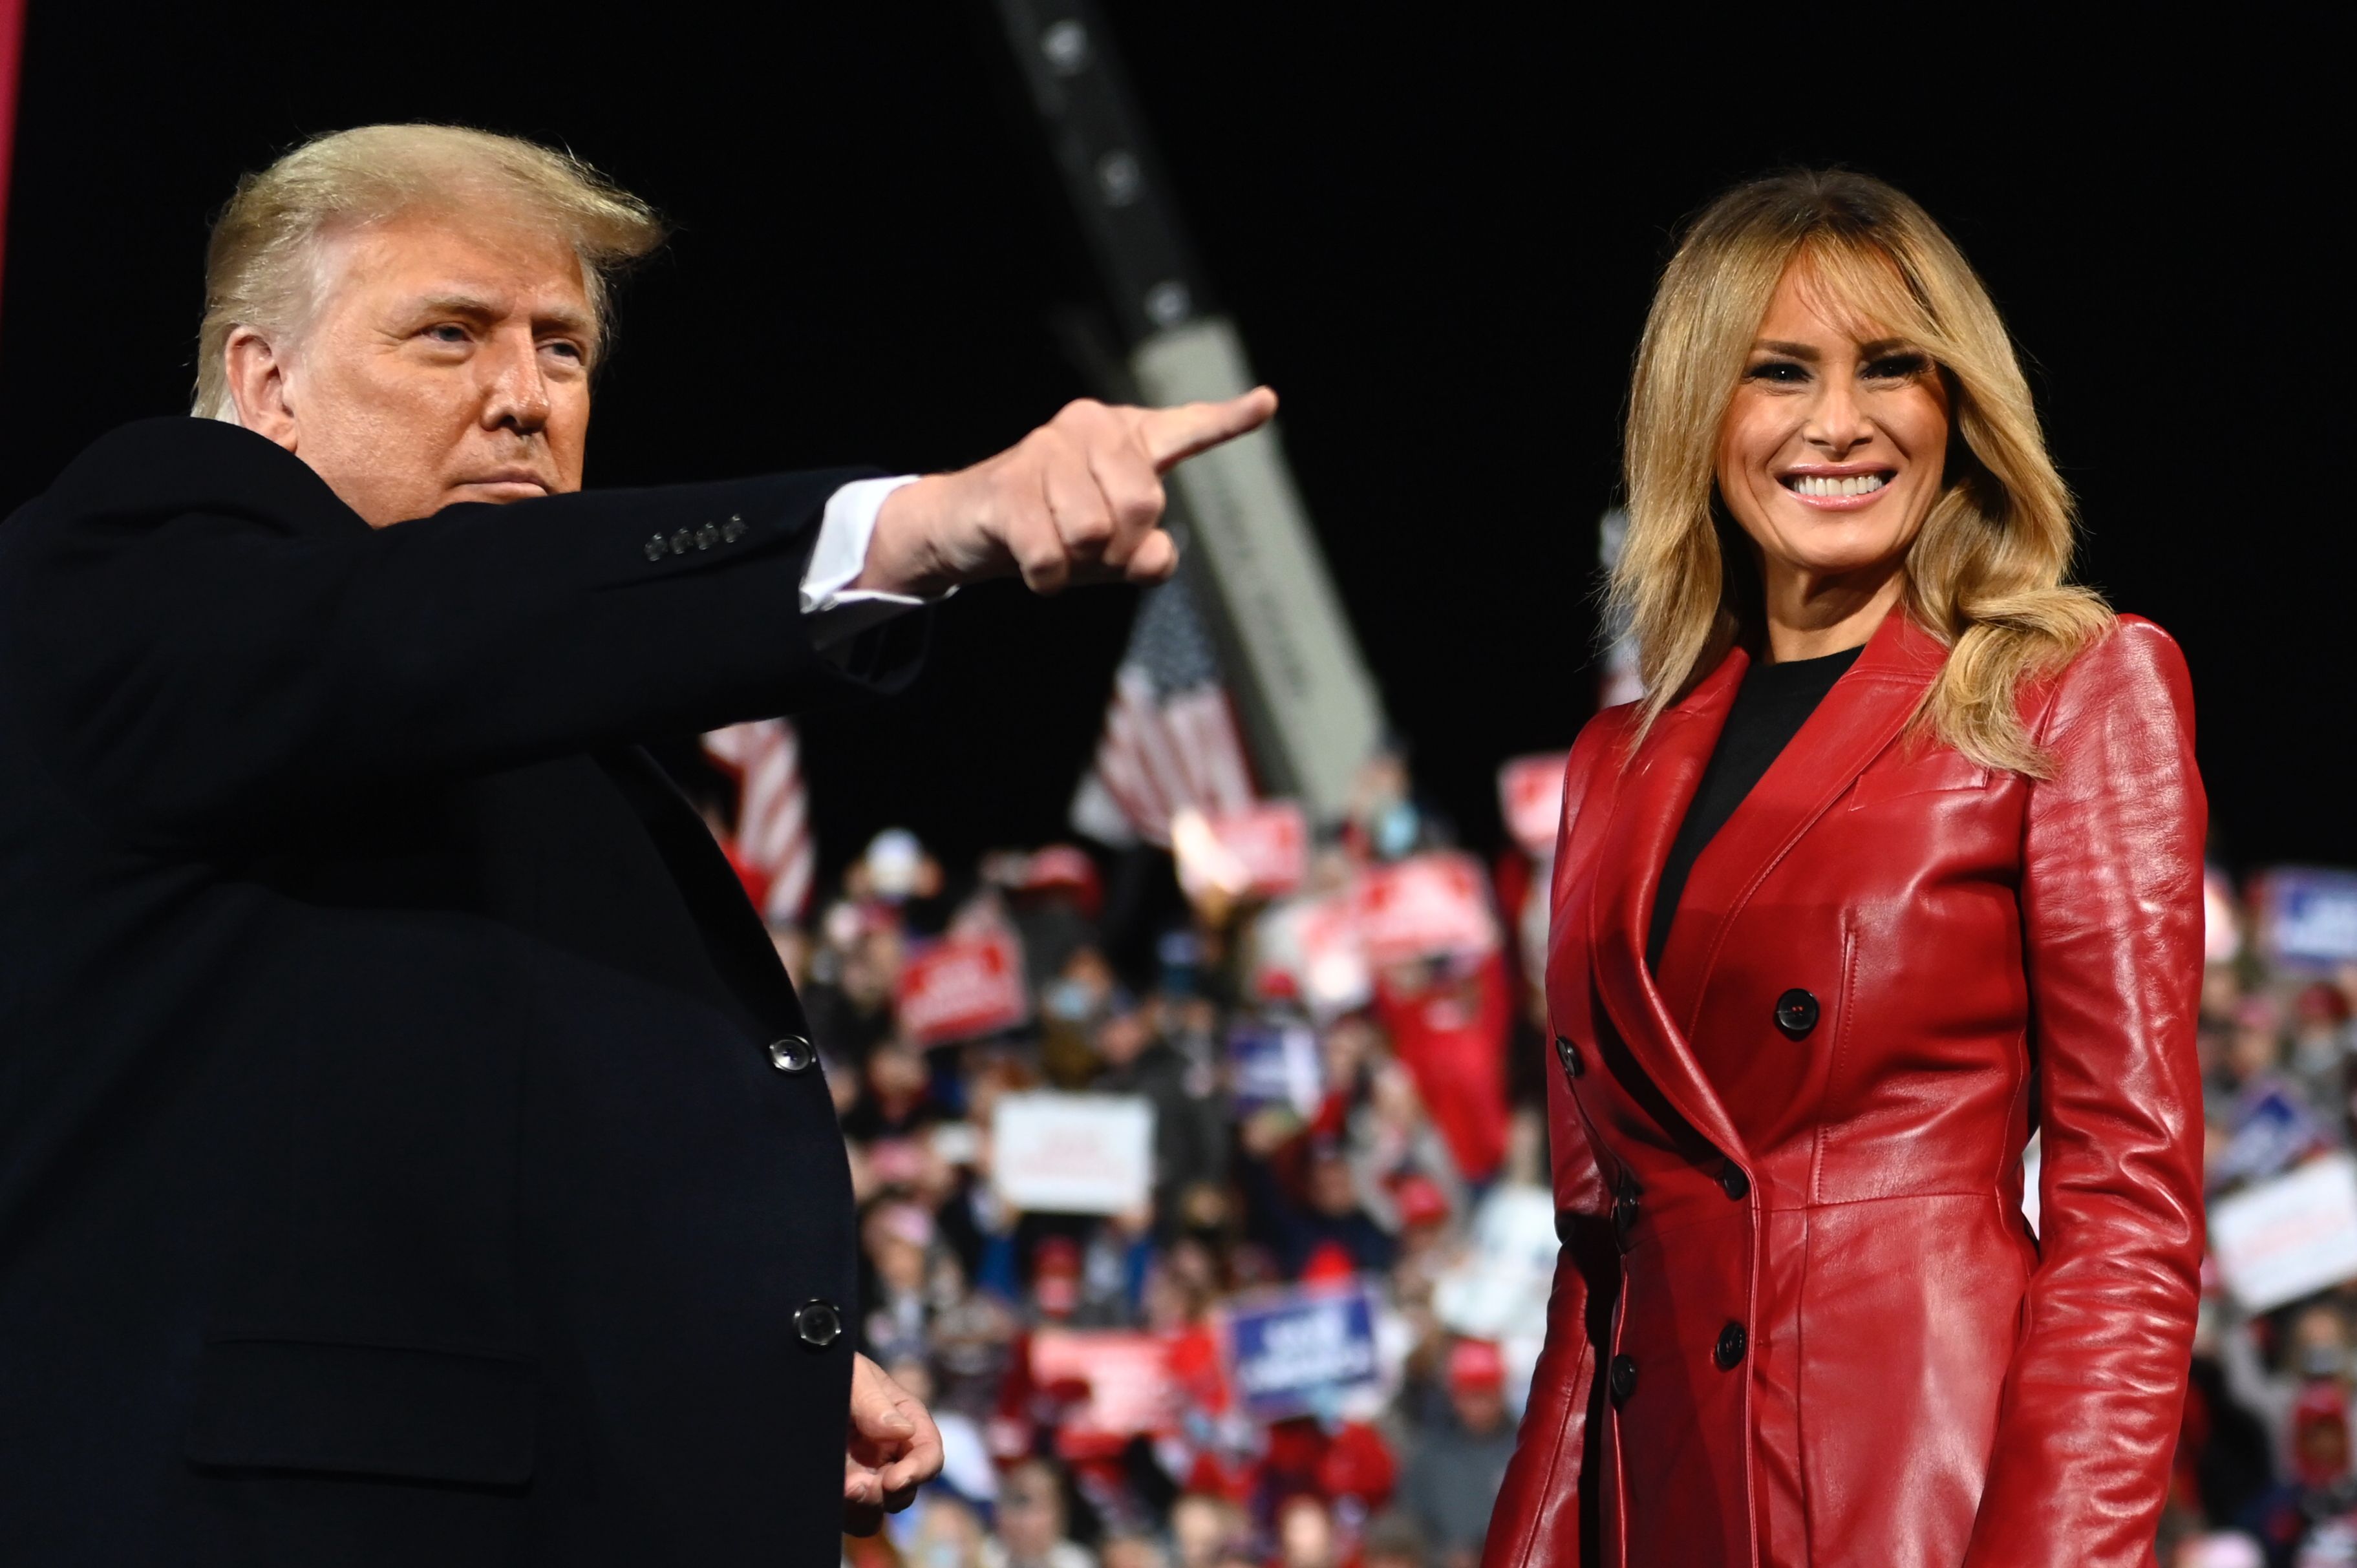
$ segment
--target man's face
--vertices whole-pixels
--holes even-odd
[[[230,372],[243,423],[303,457],[371,527],[425,516],[458,502],[503,502],[579,489],[581,482],[596,326],[576,256],[562,238],[527,224],[420,209],[322,240],[322,295],[310,326],[296,341],[274,346],[276,375],[241,367],[234,338]]]

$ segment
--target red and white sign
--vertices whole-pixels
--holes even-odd
[[[1165,1433],[1175,1427],[1174,1387],[1167,1345],[1154,1334],[1122,1330],[1079,1330],[1042,1326],[1030,1336],[1030,1372],[1035,1387],[1083,1383],[1089,1398],[1059,1423],[1059,1447],[1095,1450],[1103,1440]]]
[[[992,1180],[998,1197],[1011,1208],[1050,1213],[1112,1214],[1143,1208],[1150,1200],[1153,1168],[1154,1104],[1142,1096],[1039,1091],[1000,1094],[993,1108],[991,1142]]]
[[[2357,1277],[2357,1161],[2343,1154],[2309,1161],[2286,1174],[2255,1185],[2210,1205],[2208,1230],[2211,1249],[2226,1286],[2247,1312],[2260,1313]]]
[[[1270,800],[1191,821],[1173,821],[1172,841],[1182,886],[1193,899],[1214,890],[1229,897],[1282,897],[1298,889],[1307,878],[1310,833],[1306,811],[1296,800]]]
[[[1502,939],[1481,865],[1460,852],[1436,852],[1364,869],[1351,894],[1360,940],[1369,961],[1378,966],[1438,957],[1481,957],[1497,950]]]
[[[1019,944],[1013,933],[1004,928],[947,937],[911,956],[903,968],[898,988],[898,1015],[905,1030],[920,1044],[929,1045],[979,1036],[1022,1026],[1030,1016]]]
[[[1561,815],[1567,750],[1513,757],[1501,767],[1498,777],[1501,816],[1516,843],[1533,858],[1544,860],[1553,854]]]

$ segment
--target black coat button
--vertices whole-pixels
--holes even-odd
[[[1750,1187],[1749,1180],[1742,1169],[1730,1160],[1722,1165],[1717,1179],[1722,1190],[1730,1200],[1739,1201],[1748,1197]]]
[[[838,1309],[830,1302],[813,1298],[796,1310],[793,1319],[796,1334],[802,1343],[814,1348],[825,1348],[838,1338],[842,1331],[842,1320]]]
[[[1608,1379],[1611,1397],[1616,1406],[1625,1403],[1632,1393],[1636,1383],[1637,1367],[1632,1357],[1624,1354],[1614,1357],[1610,1364]]]
[[[816,1061],[816,1052],[811,1041],[803,1036],[790,1035],[770,1042],[768,1048],[773,1066],[782,1072],[798,1073],[811,1067]]]
[[[1730,1369],[1741,1360],[1746,1351],[1748,1337],[1745,1328],[1738,1323],[1730,1322],[1722,1328],[1714,1348],[1714,1361],[1721,1370]]]
[[[1557,1035],[1555,1040],[1555,1049],[1563,1069],[1569,1077],[1577,1079],[1584,1073],[1584,1063],[1576,1045],[1566,1036]]]
[[[1619,1246],[1625,1252],[1633,1246],[1632,1233],[1639,1218],[1639,1205],[1637,1197],[1632,1194],[1624,1194],[1615,1199],[1612,1210],[1612,1219]]]
[[[1784,992],[1777,1000],[1774,1016],[1778,1027],[1792,1039],[1798,1040],[1805,1036],[1815,1027],[1820,1016],[1820,1006],[1816,998],[1807,990],[1796,987]]]

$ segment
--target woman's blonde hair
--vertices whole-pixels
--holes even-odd
[[[581,264],[584,286],[598,322],[599,349],[611,337],[610,278],[619,268],[651,252],[663,240],[664,225],[647,205],[575,156],[517,138],[444,124],[379,124],[325,134],[305,142],[262,171],[244,176],[211,228],[192,413],[234,423],[238,417],[227,381],[224,348],[233,328],[247,325],[269,335],[300,333],[319,300],[319,239],[332,229],[372,222],[421,207],[491,215],[502,221],[543,225],[569,242]]]
[[[2017,711],[2019,686],[2105,632],[2113,616],[2095,592],[2063,582],[2075,542],[2073,504],[2046,450],[2027,382],[1996,306],[1957,247],[1918,204],[1886,183],[1854,171],[1803,169],[1745,183],[1716,199],[1690,226],[1658,285],[1637,355],[1623,456],[1630,524],[1609,586],[1611,618],[1633,635],[1644,688],[1636,737],[1708,671],[1738,638],[1763,635],[1753,558],[1716,490],[1715,458],[1721,424],[1779,281],[1797,268],[1824,301],[1925,352],[1936,364],[1951,394],[1951,432],[1943,485],[1904,560],[1904,610],[1952,650],[1917,714],[1917,725],[1985,766],[2040,776],[2046,766]]]

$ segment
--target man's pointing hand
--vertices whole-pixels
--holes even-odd
[[[1099,581],[1160,582],[1177,568],[1177,547],[1158,525],[1166,505],[1161,476],[1180,461],[1263,425],[1276,410],[1276,394],[1263,386],[1232,400],[1154,409],[1075,401],[1012,448],[962,471],[926,477],[894,492],[884,501],[856,589],[931,596],[960,584],[1017,572],[1035,592],[1053,593],[1073,583]]]

